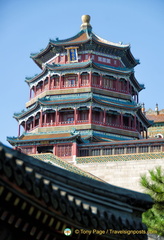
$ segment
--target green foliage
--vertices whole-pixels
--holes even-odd
[[[158,167],[154,170],[150,170],[149,172],[150,176],[148,178],[146,175],[142,175],[141,178],[140,183],[145,189],[147,194],[149,194],[154,201],[154,203],[153,207],[143,214],[142,218],[143,222],[147,225],[149,231],[156,231],[158,235],[164,236],[164,172],[162,172],[162,168],[160,167]]]

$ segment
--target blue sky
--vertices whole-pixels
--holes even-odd
[[[0,80],[1,86],[0,137],[0,141],[9,146],[6,140],[6,136],[17,136],[18,132],[18,123],[13,117],[13,112],[19,112],[25,108],[25,104],[29,99],[29,90],[28,85],[24,82],[26,76],[32,76],[41,71],[30,57],[31,53],[37,52],[46,47],[50,39],[58,38],[63,39],[74,36],[80,29],[82,15],[87,14],[91,15],[91,24],[93,28],[93,32],[105,39],[116,43],[121,41],[125,44],[130,43],[132,52],[135,58],[140,59],[140,64],[135,69],[135,76],[140,83],[145,84],[146,89],[141,92],[139,97],[140,103],[144,102],[146,109],[155,108],[155,104],[158,103],[160,110],[164,108],[163,96],[164,88],[164,76],[163,72],[164,66],[163,62],[164,50],[164,0],[84,0],[82,1],[76,0],[0,0]]]

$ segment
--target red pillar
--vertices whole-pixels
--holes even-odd
[[[123,127],[123,113],[122,112],[120,116],[121,120],[121,122],[120,123],[122,124],[120,124],[122,129]]]
[[[100,123],[103,124],[103,111],[101,111],[100,114]]]
[[[56,145],[54,145],[53,150],[53,155],[56,155]]]
[[[56,108],[55,119],[55,125],[58,125],[59,123],[59,113],[57,109]]]
[[[90,72],[89,75],[89,85],[91,88],[92,84],[92,72]]]
[[[62,79],[63,81],[62,77],[63,78],[61,74],[59,77],[59,89],[63,88],[62,87]]]
[[[102,80],[102,74],[100,74],[100,87],[102,88],[103,83],[102,82],[103,78]]]
[[[75,107],[74,112],[74,124],[78,123],[77,122],[77,109]]]
[[[78,143],[74,142],[72,144],[72,158],[74,159],[71,159],[75,162],[76,161],[77,151],[77,144]]]
[[[116,81],[116,91],[119,91],[119,78],[117,78]]]
[[[40,116],[40,127],[42,127],[43,114],[42,110],[41,109]]]
[[[44,118],[44,125],[46,125],[47,119],[47,113],[45,111]]]
[[[48,90],[52,89],[51,88],[51,79],[49,74],[48,79]]]
[[[104,108],[103,117],[103,125],[106,125],[106,110]]]
[[[37,154],[37,146],[33,146],[33,154]]]
[[[92,106],[90,106],[89,111],[89,122],[91,125],[92,121]]]
[[[77,83],[78,88],[81,87],[81,77],[79,72],[78,75],[78,85]]]
[[[34,86],[34,98],[36,95],[36,86]]]

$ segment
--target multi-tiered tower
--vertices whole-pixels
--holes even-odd
[[[104,142],[139,139],[147,135],[147,129],[149,123],[145,116],[142,114],[141,107],[138,103],[138,94],[145,87],[139,84],[134,75],[134,67],[140,62],[133,57],[129,46],[104,40],[92,32],[92,28],[90,24],[90,16],[84,15],[82,19],[81,31],[75,36],[65,40],[51,40],[46,48],[40,52],[31,56],[35,63],[39,66],[42,71],[39,75],[26,79],[30,89],[30,99],[26,104],[26,110],[18,114],[13,114],[19,124],[19,133],[17,138],[8,138],[8,141],[17,149],[29,154],[48,152],[52,152],[59,157],[70,157],[78,155],[78,146],[81,144],[87,144],[93,141]],[[23,132],[20,130],[23,126]]]

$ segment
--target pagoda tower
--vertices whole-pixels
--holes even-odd
[[[101,142],[106,142],[141,139],[147,136],[147,128],[151,125],[142,112],[139,102],[139,92],[144,89],[144,85],[139,84],[134,75],[134,67],[140,62],[133,57],[130,49],[130,45],[124,45],[121,43],[114,43],[103,39],[93,33],[89,14],[82,16],[82,23],[80,32],[76,35],[70,38],[63,40],[50,40],[46,48],[37,54],[32,54],[31,57],[41,70],[41,73],[31,78],[25,78],[30,90],[30,99],[26,104],[26,110],[13,115],[18,122],[19,126],[18,137],[8,137],[8,141],[17,149],[27,154],[32,154],[50,152],[59,157],[70,158],[78,155],[78,147],[82,144],[87,144],[94,141]]]

